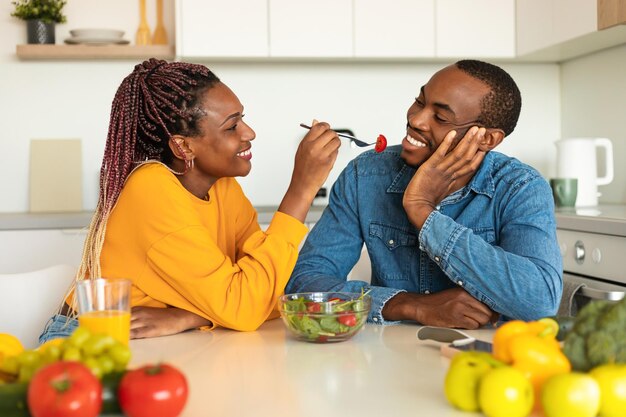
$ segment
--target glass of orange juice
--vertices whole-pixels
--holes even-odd
[[[76,293],[78,304],[78,315],[79,325],[88,329],[93,333],[107,334],[128,346],[130,335],[130,303],[131,281],[126,279],[111,279],[99,278],[82,280],[76,284]]]

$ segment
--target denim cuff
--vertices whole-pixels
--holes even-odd
[[[368,322],[379,325],[387,325],[400,323],[400,321],[388,321],[383,318],[382,310],[387,301],[399,293],[407,291],[390,288],[373,286],[372,286],[369,294],[372,298],[372,306],[368,318]]]
[[[418,236],[420,250],[426,252],[431,259],[445,272],[448,258],[455,244],[464,228],[447,216],[437,211],[433,211],[427,218]]]

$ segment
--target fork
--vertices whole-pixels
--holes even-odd
[[[361,140],[360,140],[353,136],[348,134],[342,133],[337,133],[338,136],[349,139],[353,142],[356,146],[363,147],[371,146],[376,144],[376,142],[372,143],[367,143]],[[311,129],[311,127],[305,124],[301,123],[300,126],[307,129]]]

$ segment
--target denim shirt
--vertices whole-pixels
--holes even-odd
[[[428,294],[459,286],[493,310],[508,318],[531,320],[555,314],[562,296],[562,259],[557,241],[553,199],[549,185],[537,171],[515,159],[493,151],[487,153],[478,171],[465,187],[447,196],[428,217],[421,230],[410,223],[402,205],[403,193],[417,169],[406,165],[400,157],[401,146],[393,146],[379,154],[370,151],[362,154],[349,163],[332,187],[329,204],[307,238],[285,292],[332,291],[360,292],[369,289],[373,304],[367,321],[387,325],[381,314],[385,302],[401,291]],[[364,243],[370,257],[372,270],[371,283],[347,280],[347,275],[360,257]]]

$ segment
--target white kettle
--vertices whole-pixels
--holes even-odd
[[[597,190],[597,185],[608,185],[613,179],[614,174],[613,167],[613,153],[612,142],[606,138],[567,138],[556,141],[557,151],[557,178],[578,178],[578,183],[577,196],[575,205],[579,207],[597,206],[598,202],[598,197],[600,194]],[[604,176],[600,177],[597,171],[597,156],[596,152],[597,148],[604,148],[605,163],[604,164],[606,172]]]

